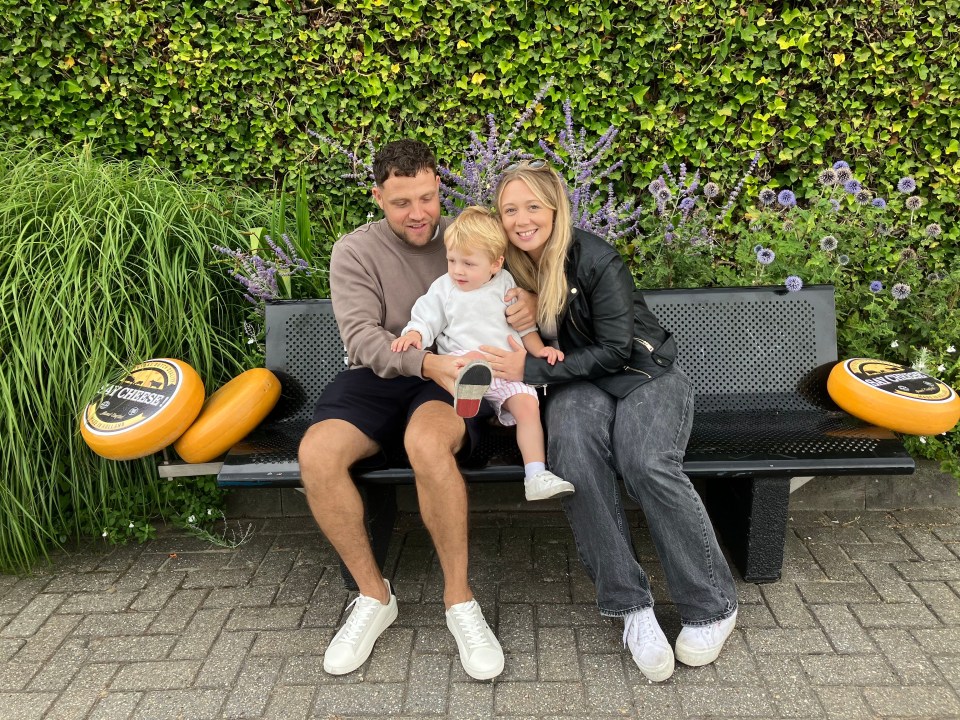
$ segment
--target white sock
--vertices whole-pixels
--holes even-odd
[[[532,478],[536,473],[544,471],[546,467],[544,462],[532,462],[524,464],[525,476],[527,479]]]

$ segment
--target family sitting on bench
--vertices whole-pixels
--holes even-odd
[[[456,460],[469,456],[492,412],[485,402],[472,418],[478,397],[492,397],[502,423],[514,414],[526,469],[528,498],[560,497],[584,565],[595,586],[600,614],[624,618],[624,642],[644,676],[658,682],[672,676],[675,658],[693,667],[715,661],[736,622],[737,602],[734,581],[701,501],[681,466],[693,419],[693,387],[676,362],[676,344],[641,300],[635,302],[633,278],[613,246],[572,226],[570,206],[562,178],[544,161],[521,162],[506,169],[496,190],[494,212],[469,209],[461,226],[485,216],[498,221],[507,240],[504,253],[483,254],[475,243],[476,230],[454,230],[455,241],[443,243],[452,221],[440,215],[439,182],[433,153],[420,141],[402,140],[385,145],[375,156],[373,196],[385,217],[351,232],[335,243],[330,264],[331,297],[350,365],[325,388],[298,451],[302,480],[313,515],[360,588],[349,616],[326,650],[323,669],[332,674],[352,673],[368,659],[377,638],[397,617],[397,600],[377,564],[366,532],[363,503],[349,470],[406,457],[414,471],[421,515],[434,543],[443,572],[446,619],[467,674],[478,679],[494,678],[504,670],[504,654],[473,596],[468,580],[468,494]],[[617,479],[643,510],[683,626],[673,649],[656,621],[650,583],[634,552]],[[517,334],[539,327],[519,340],[510,330],[498,341],[478,332],[480,347],[470,347],[475,327],[453,333],[464,318],[433,316],[488,285],[505,290],[499,312]],[[523,385],[550,386],[545,402],[547,450],[545,459],[538,408]],[[467,323],[485,324],[479,304]],[[422,346],[437,340],[438,355]],[[468,269],[467,259],[483,260]]]

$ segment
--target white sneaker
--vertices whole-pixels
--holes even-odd
[[[654,682],[663,682],[673,675],[675,665],[674,653],[657,621],[653,608],[649,607],[628,615],[623,619],[625,624],[623,638],[624,646],[629,648],[636,664],[646,678]]]
[[[687,666],[701,666],[711,663],[717,658],[723,647],[726,640],[732,632],[736,622],[737,612],[735,611],[730,617],[708,625],[700,626],[683,626],[676,642],[676,658]]]
[[[479,606],[475,600],[454,605],[446,611],[446,622],[457,643],[461,662],[466,673],[474,679],[482,680],[491,679],[499,675],[504,670],[504,657],[502,649],[497,639],[485,620]]]
[[[347,607],[353,606],[353,610],[345,623],[332,639],[324,655],[323,669],[328,673],[334,675],[342,675],[353,671],[360,667],[370,656],[375,642],[384,630],[394,622],[398,614],[397,601],[388,581],[384,579],[390,600],[385,606],[377,599],[360,594]]]
[[[573,484],[560,478],[548,470],[543,470],[524,480],[525,497],[529,501],[534,501],[568,496],[576,492]]]

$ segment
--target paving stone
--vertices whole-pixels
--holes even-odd
[[[839,687],[821,686],[813,689],[826,713],[826,717],[832,720],[875,720],[876,716],[867,704],[859,687]]]
[[[112,690],[125,691],[169,690],[182,688],[191,684],[200,667],[200,662],[195,660],[178,661],[172,660],[138,662],[124,665],[113,679],[110,686]]]
[[[108,688],[110,682],[120,667],[118,663],[90,663],[83,666],[73,678],[67,690],[80,692],[94,690],[99,692]]]
[[[947,683],[951,685],[955,692],[960,692],[960,657],[933,657],[929,659],[940,671]]]
[[[681,705],[680,693],[677,687],[671,683],[652,683],[644,679],[630,684],[633,695],[638,718],[657,718],[657,720],[676,720],[689,717]]]
[[[456,682],[451,684],[447,716],[464,720],[473,719],[479,719],[486,720],[494,715],[494,683],[474,682]]]
[[[861,625],[847,606],[839,604],[813,606],[811,610],[822,627],[834,649],[838,654],[861,653],[877,653],[877,648],[869,634]]]
[[[568,582],[543,581],[534,579],[534,574],[524,579],[501,585],[499,591],[499,602],[510,603],[528,602],[535,599],[538,604],[553,603],[571,603],[570,587]]]
[[[144,693],[111,693],[102,697],[96,705],[90,715],[90,720],[125,720],[131,717]]]
[[[808,544],[808,548],[817,563],[822,569],[827,578],[833,580],[839,580],[854,581],[859,580],[859,574],[851,559],[838,544]]]
[[[941,627],[928,629],[917,629],[911,630],[911,634],[917,640],[924,652],[930,655],[960,655],[960,627]]]
[[[496,631],[498,639],[505,651],[514,653],[525,652],[534,652],[536,645],[536,635],[534,621],[534,606],[527,604],[510,604],[504,603],[499,605],[499,621]]]
[[[800,663],[811,679],[812,683],[818,685],[870,685],[895,684],[899,681],[884,661],[883,656],[877,655],[845,655],[841,656],[823,655],[806,655],[800,657]]]
[[[334,628],[340,625],[343,615],[345,600],[337,599],[311,605],[306,610],[302,618],[301,623],[301,627],[313,627]],[[416,624],[411,622],[412,625]]]
[[[272,697],[263,716],[265,720],[296,720],[305,719],[310,716],[310,709],[313,704],[315,688],[311,686],[276,686],[274,690]]]
[[[365,679],[371,682],[403,682],[408,676],[413,649],[415,630],[408,628],[389,627],[378,639],[366,668]],[[318,648],[318,653],[326,649],[326,643]],[[450,637],[451,650],[455,650],[455,645]]]
[[[943,624],[960,624],[960,597],[947,583],[935,582],[915,582],[910,584],[914,591]]]
[[[62,611],[66,610],[69,614],[89,614],[99,612],[122,612],[128,609],[132,603],[138,596],[136,592],[119,592],[112,586],[103,592],[95,593],[77,593],[69,596],[60,609]]]
[[[313,715],[323,717],[334,715],[348,715],[356,712],[362,708],[364,715],[395,716],[401,713],[405,686],[400,683],[362,683],[349,685],[325,685],[318,688],[314,702]]]
[[[185,689],[183,690],[155,691],[145,693],[133,717],[138,720],[202,720],[220,718],[220,710],[226,694],[226,690],[216,689]]]
[[[156,612],[127,612],[114,614],[93,614],[84,617],[75,631],[75,635],[85,635],[101,637],[107,636],[138,635],[144,633],[157,616]]]
[[[83,592],[101,592],[107,590],[114,585],[120,576],[120,573],[70,573],[58,574],[45,588],[45,593],[64,593],[69,594]]]
[[[774,717],[788,718],[795,717],[807,718],[824,717],[824,712],[817,695],[809,685],[808,679],[797,657],[772,656],[764,659],[759,668],[763,686],[767,689],[769,699],[775,709]]]
[[[412,657],[403,711],[414,716],[446,713],[449,692],[451,661],[449,657],[436,655],[421,655]]]
[[[226,609],[213,609],[200,609],[195,613],[187,626],[180,636],[170,655],[171,659],[183,659],[204,658],[227,621],[230,611]]]
[[[46,711],[57,697],[56,693],[0,693],[0,717],[4,720],[39,720],[45,717]]]
[[[575,632],[574,628],[541,627],[537,633],[537,642],[539,677],[540,681],[577,681],[581,679]]]
[[[0,631],[0,637],[27,637],[35,634],[46,621],[67,598],[66,594],[43,593],[30,600],[17,614],[15,618]]]
[[[910,528],[901,530],[900,533],[905,542],[914,550],[922,561],[939,561],[952,562],[956,561],[956,555],[949,549],[948,545],[943,542],[929,529]]]
[[[720,655],[712,665],[718,681],[723,684],[736,685],[761,685],[761,679],[754,658],[747,645],[741,629],[735,629],[733,633],[729,636]]]
[[[578,683],[522,682],[498,683],[495,689],[495,711],[499,714],[523,714],[538,715],[582,712],[584,708],[582,686]]]
[[[324,572],[324,567],[314,564],[296,564],[288,574],[279,589],[274,601],[278,605],[303,605],[311,601],[317,589]]]
[[[89,641],[88,646],[92,654],[90,658],[91,662],[110,662],[158,660],[165,658],[177,640],[177,636],[170,635],[124,636],[104,638],[94,638]]]
[[[940,626],[940,622],[924,605],[903,603],[875,605],[851,604],[851,609],[864,627],[871,628],[908,627],[906,628],[936,627]]]
[[[580,653],[593,655],[614,653],[618,654],[623,652],[622,635],[622,629],[614,626],[612,622],[608,624],[595,627],[588,627],[576,628],[577,647]]]
[[[233,612],[227,624],[227,630],[281,630],[297,628],[304,613],[304,607],[274,607],[272,608],[239,608]]]
[[[264,658],[250,657],[245,662],[233,690],[229,696],[223,711],[227,717],[245,718],[258,717],[263,714],[271,697],[273,689],[279,678],[282,662],[281,658]]]
[[[26,640],[22,638],[0,638],[0,662],[6,662],[16,654],[25,644]]]
[[[870,543],[870,539],[858,525],[845,526],[836,521],[831,521],[829,525],[822,527],[805,527],[798,531],[799,537],[807,542],[817,544],[853,544]]]
[[[581,656],[581,661],[585,707],[595,714],[626,715],[634,712],[633,694],[629,688],[624,671],[622,655],[618,654],[586,654]]]
[[[204,662],[194,682],[195,686],[202,687],[223,687],[230,686],[236,678],[256,637],[254,632],[224,632],[216,640]]]
[[[193,572],[187,573],[181,586],[185,589],[206,589],[222,587],[243,587],[249,584],[253,574],[253,569],[237,569],[233,570],[221,570],[213,573]]]
[[[879,717],[913,717],[920,718],[943,717],[960,717],[960,701],[951,689],[944,687],[940,688],[927,686],[920,687],[865,687],[862,691],[867,702]]]
[[[908,632],[904,630],[874,630],[872,634],[874,639],[890,665],[901,680],[904,685],[943,685],[943,679],[937,668],[925,655],[922,649]]]
[[[270,607],[277,593],[277,588],[273,586],[255,586],[257,587],[233,588],[213,588],[203,601],[202,606],[206,608],[264,607]]]
[[[823,632],[819,629],[796,630],[768,629],[744,629],[744,633],[748,646],[752,652],[762,655],[771,654],[796,654],[800,655],[831,652],[831,647]]]
[[[88,690],[68,690],[60,694],[44,716],[44,720],[82,720],[88,716],[92,708],[99,698],[99,695]],[[1,710],[0,717],[4,717]]]
[[[446,628],[446,618],[444,604],[440,603],[424,603],[420,604],[398,603],[398,617],[395,623],[397,626],[406,627],[441,626]]]
[[[160,610],[169,600],[172,595],[179,589],[183,579],[182,574],[176,573],[172,574],[163,574],[149,577],[130,607],[131,611],[149,611]]]
[[[42,668],[42,662],[38,661],[34,662],[23,661],[16,659],[0,665],[0,692],[15,692],[23,690],[31,680]]]
[[[61,691],[69,685],[73,677],[79,670],[90,654],[84,641],[76,640],[67,640],[44,665],[42,670],[32,679],[28,687],[28,691]]]
[[[251,652],[251,656],[271,656],[282,657],[297,654],[323,654],[332,636],[330,629],[310,629],[263,631],[257,633],[257,637]]]
[[[791,583],[775,583],[762,586],[761,591],[770,611],[781,628],[811,628],[815,626],[814,621],[803,601],[796,586]]]
[[[777,622],[770,610],[764,603],[758,604],[746,604],[740,603],[738,608],[737,623],[737,627],[758,629],[763,628],[774,628],[778,627]]]
[[[538,677],[538,668],[537,657],[535,653],[505,653],[505,666],[504,671],[497,679],[498,684],[517,681],[536,681]],[[471,679],[461,669],[453,668],[453,678],[456,683]]]
[[[452,635],[446,627],[442,628],[427,627],[416,630],[414,642],[414,652],[418,653],[449,654],[456,651],[456,644]]]
[[[706,687],[698,688],[697,692],[680,693],[679,697],[682,708],[688,715],[700,716],[740,717],[745,716],[770,716],[773,709],[767,690],[762,687]]]
[[[932,526],[957,525],[960,521],[960,517],[955,510],[943,508],[917,508],[915,509],[894,510],[891,514],[899,525],[906,526]]]
[[[865,562],[878,562],[911,561],[920,559],[916,552],[909,546],[902,542],[895,544],[888,543],[863,545],[843,545],[843,551],[854,563]]]
[[[900,574],[896,572],[891,564],[880,562],[861,562],[856,565],[861,573],[874,588],[884,602],[897,603],[919,603],[920,599],[904,581]]]
[[[610,621],[599,614],[596,605],[557,605],[548,604],[537,606],[536,615],[537,625],[541,627],[548,626],[574,627],[591,626],[604,624]]]
[[[208,593],[204,590],[184,589],[174,593],[159,613],[149,629],[153,633],[178,633],[183,631],[191,621],[194,615]]]
[[[862,579],[856,582],[833,581],[817,582],[800,582],[796,584],[806,604],[821,604],[858,602],[863,603],[880,601],[880,597],[869,583]]]
[[[257,567],[255,572],[251,579],[250,583],[255,586],[262,585],[276,586],[284,581],[292,569],[298,554],[295,550],[274,550],[267,553]]]
[[[960,580],[960,562],[954,559],[947,561],[931,561],[901,562],[893,563],[893,567],[908,581],[951,581]]]

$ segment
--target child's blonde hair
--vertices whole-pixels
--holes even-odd
[[[463,210],[444,232],[444,242],[447,249],[471,254],[483,251],[493,263],[505,255],[507,247],[507,237],[500,221],[485,208],[478,206],[472,206]]]

